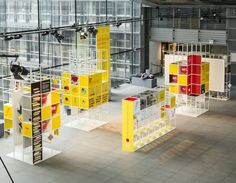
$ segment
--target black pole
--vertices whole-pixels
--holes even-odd
[[[39,62],[38,61],[39,64],[39,68],[41,64],[41,35],[39,31],[38,36],[38,46],[39,54],[38,52]],[[37,6],[38,10],[37,9],[38,13],[38,30],[41,30],[41,26],[40,17],[41,16],[40,11],[40,2],[41,1],[37,0],[38,8]]]
[[[10,179],[12,183],[14,183],[13,179],[10,174],[2,158],[1,157],[0,155],[0,160],[2,163]]]
[[[106,22],[108,19],[108,0],[106,0],[105,4],[106,2]]]

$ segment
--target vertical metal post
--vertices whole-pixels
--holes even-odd
[[[108,19],[108,0],[106,0],[105,5],[106,3],[106,22]]]
[[[78,35],[77,37],[77,33],[75,30],[74,34],[75,32],[75,55],[77,60],[78,56],[77,49],[78,48],[77,43]],[[78,23],[77,14],[77,0],[75,0],[75,23],[76,27]]]
[[[133,76],[134,72],[134,21],[133,23],[134,15],[134,0],[132,0],[131,3],[131,12],[132,16],[131,29],[131,45],[132,53],[131,51],[132,56],[131,57],[132,61],[130,62],[132,63],[131,66],[131,73]]]
[[[39,68],[41,65],[41,36],[39,32],[38,35],[38,46],[39,54],[38,52],[39,62]],[[38,8],[38,29],[40,30],[41,29],[40,16],[40,0],[37,0]]]

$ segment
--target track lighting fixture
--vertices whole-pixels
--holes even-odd
[[[92,26],[87,28],[88,32],[94,35],[98,34],[97,33],[97,29],[94,27]]]
[[[23,80],[25,79],[21,76],[26,76],[30,73],[29,72],[25,67],[21,66],[20,67],[20,63],[16,61],[12,61],[10,64],[10,71],[12,72],[15,79]]]
[[[14,39],[14,37],[12,36],[5,36],[4,39],[5,41],[9,41]]]
[[[80,38],[81,40],[86,39],[87,39],[88,35],[85,31],[85,30],[82,29],[80,33]]]
[[[46,31],[42,33],[42,37],[43,36],[49,35],[49,31]]]
[[[23,37],[21,34],[16,34],[18,35],[12,35],[14,36],[9,35],[5,36],[4,39],[6,41],[10,41],[14,39],[19,39]]]
[[[54,30],[51,34],[56,38],[59,43],[61,43],[61,40],[65,39],[64,38],[64,36],[63,35],[58,33],[56,29],[55,32]]]
[[[80,32],[82,29],[82,27],[78,27],[80,28],[76,28],[76,32]]]
[[[21,34],[17,34],[19,35],[14,35],[14,39],[19,39],[23,37]]]
[[[116,20],[116,21],[113,25],[113,26],[120,27],[122,25],[121,21],[120,23],[117,17]]]

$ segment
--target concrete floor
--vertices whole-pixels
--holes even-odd
[[[12,175],[16,183],[87,183],[163,183],[236,183],[236,89],[234,89],[234,94],[231,101],[224,102],[211,100],[210,111],[203,115],[197,118],[193,118],[181,116],[177,116],[177,130],[145,147],[136,153],[126,153],[121,150],[121,135],[104,129],[100,129],[87,133],[75,129],[64,127],[61,133],[62,152],[61,154],[38,165],[32,166],[2,156]],[[9,151],[10,145],[2,139],[0,139],[0,154],[2,155]],[[0,163],[0,183],[6,183],[10,182]],[[115,122],[115,128],[120,125]],[[113,119],[119,120],[114,115]]]

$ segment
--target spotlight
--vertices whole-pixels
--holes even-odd
[[[20,63],[15,61],[15,63],[13,63],[13,60],[10,64],[10,71],[12,72],[15,79],[23,80],[25,79],[21,76],[25,76],[29,74],[29,72],[25,67],[21,66],[20,67]]]
[[[65,39],[64,38],[64,36],[63,35],[58,33],[56,29],[55,32],[54,30],[51,34],[56,38],[59,43],[61,43],[61,40]]]
[[[202,22],[204,19],[204,17],[201,16],[200,19]]]
[[[19,39],[23,37],[21,34],[17,34],[19,35],[14,35],[14,39]]]
[[[15,39],[11,36],[5,36],[4,39],[5,41],[9,41]]]
[[[42,34],[42,36],[44,36],[49,35],[49,31],[44,31]]]
[[[92,27],[88,27],[87,29],[89,33],[96,35],[97,33],[97,29],[95,27],[91,26]]]
[[[214,12],[213,13],[213,17],[216,17],[217,14]]]
[[[121,26],[122,24],[123,23],[119,22],[118,18],[117,18],[115,23],[113,25],[117,27]]]
[[[80,32],[82,29],[82,27],[78,27],[80,28],[76,28],[76,32]]]
[[[80,35],[80,39],[82,39],[80,40],[87,39],[88,35],[82,28]]]

